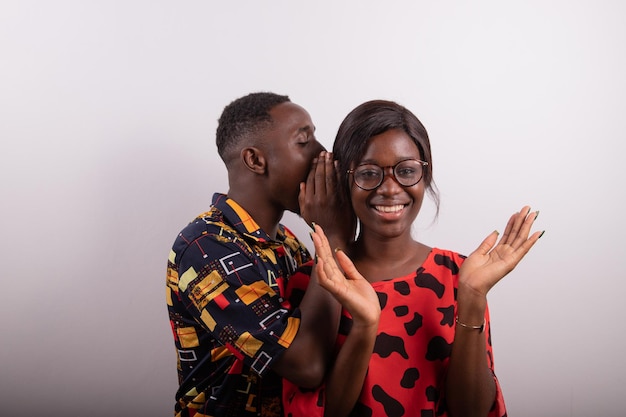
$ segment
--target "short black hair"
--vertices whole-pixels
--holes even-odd
[[[216,145],[220,156],[227,166],[234,156],[232,153],[245,137],[246,138],[258,133],[269,126],[272,121],[269,111],[277,105],[286,102],[290,102],[289,96],[281,95],[269,92],[255,92],[239,98],[233,101],[225,107],[218,121],[218,126],[216,132]]]

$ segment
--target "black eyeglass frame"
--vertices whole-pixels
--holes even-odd
[[[424,173],[424,168],[430,164],[428,162],[413,158],[408,158],[398,162],[394,165],[386,166],[382,167],[376,164],[370,163],[364,163],[357,166],[353,169],[348,170],[346,174],[352,174],[353,182],[360,188],[366,191],[374,190],[379,187],[383,183],[386,173],[387,168],[392,168],[392,174],[394,178],[401,186],[405,187],[409,187],[413,186],[417,184],[423,179]],[[374,166],[380,168],[382,172],[382,174],[378,183],[376,186],[368,188],[364,187],[357,182],[354,174],[357,169],[362,166]],[[396,168],[401,164],[408,161],[414,161],[418,162],[421,167],[421,174],[418,179],[414,183],[410,184],[403,184],[398,178],[396,174]]]

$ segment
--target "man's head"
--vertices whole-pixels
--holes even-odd
[[[218,152],[225,163],[229,173],[229,195],[250,211],[254,207],[271,207],[271,210],[281,215],[284,210],[299,212],[298,195],[300,182],[305,181],[310,170],[313,160],[324,148],[315,138],[315,128],[308,112],[300,106],[290,101],[288,97],[271,93],[263,92],[250,94],[234,101],[226,106],[219,120],[216,137]]]
[[[270,110],[277,105],[286,102],[290,102],[289,96],[267,92],[250,93],[233,101],[225,107],[218,121],[216,136],[216,142],[219,155],[228,168],[234,160],[239,158],[241,149],[258,136],[271,125],[272,121]]]

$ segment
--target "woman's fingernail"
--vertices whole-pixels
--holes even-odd
[[[309,224],[309,226],[314,232],[315,230],[315,222],[311,222],[313,223]]]
[[[546,230],[542,231],[538,238],[540,238],[544,235],[545,231]]]
[[[318,258],[317,253],[314,258],[315,265],[316,264],[318,264]]]
[[[533,220],[536,220],[539,214],[539,209],[536,213],[535,219]]]
[[[342,250],[342,249],[337,247],[337,248],[334,249],[335,254],[336,253]]]

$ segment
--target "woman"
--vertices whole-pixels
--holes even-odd
[[[364,103],[353,110],[341,123],[332,152],[339,163],[340,183],[359,222],[357,238],[335,260],[320,228],[313,234],[321,284],[330,291],[344,307],[344,316],[338,337],[338,355],[324,386],[314,392],[304,392],[286,381],[284,392],[286,415],[369,416],[505,416],[506,412],[502,394],[494,373],[487,295],[490,289],[515,267],[543,233],[529,233],[537,214],[526,207],[511,216],[500,239],[497,232],[492,232],[468,258],[448,250],[428,247],[412,238],[411,227],[420,210],[425,193],[429,192],[438,204],[438,197],[433,183],[430,144],[426,130],[416,116],[398,103],[377,100]],[[379,304],[372,298],[372,290],[376,292]]]

